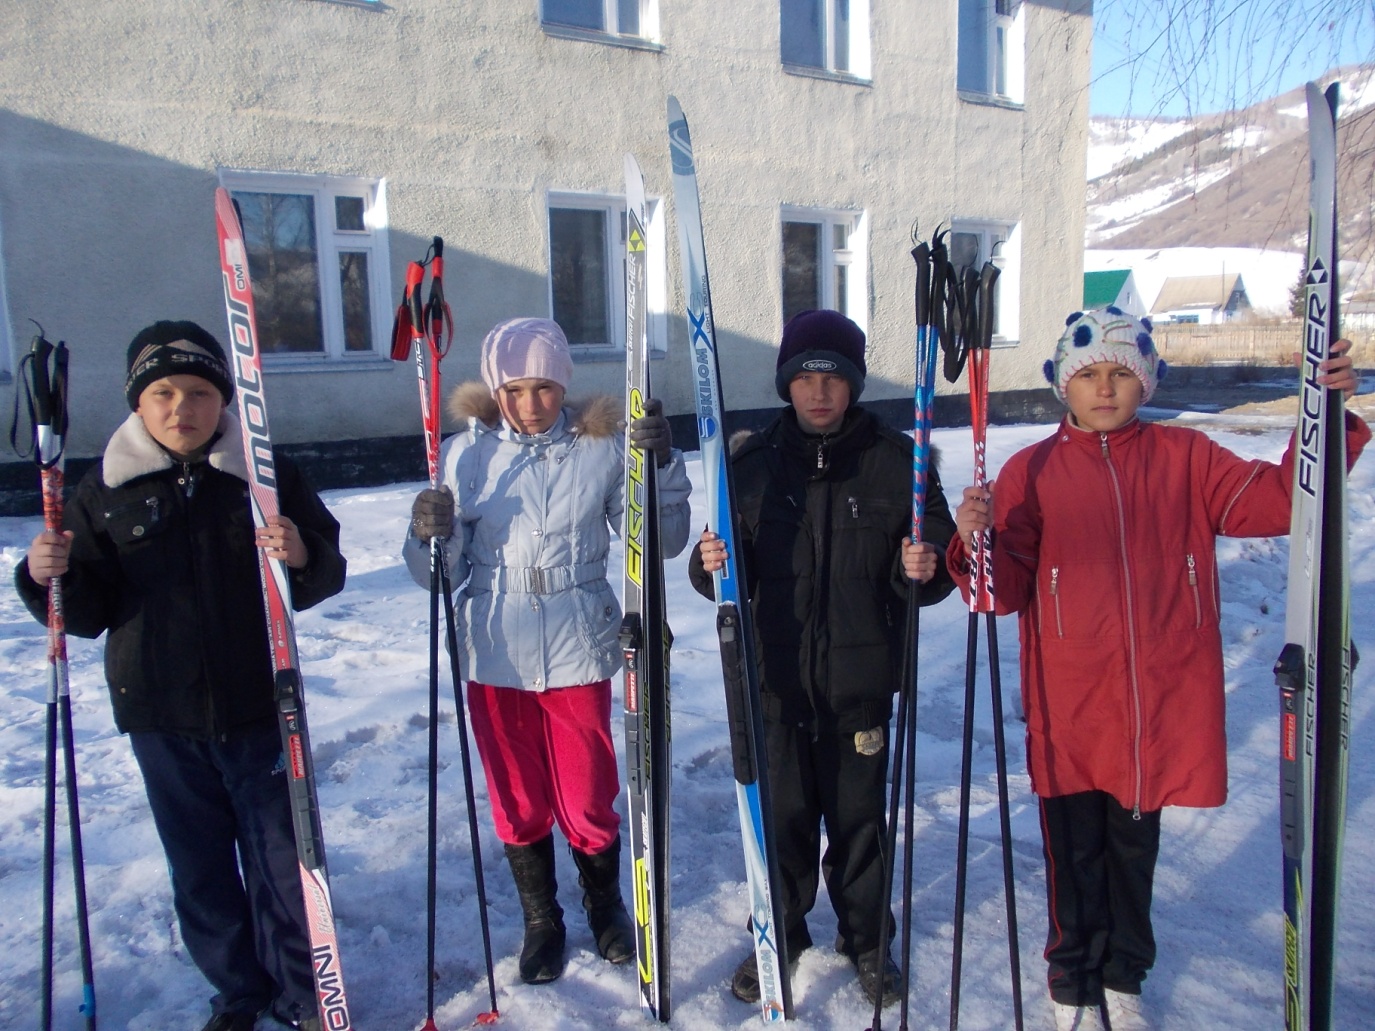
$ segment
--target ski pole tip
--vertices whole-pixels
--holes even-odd
[[[497,1023],[499,1019],[499,1013],[495,1008],[493,1010],[479,1014],[474,1022],[474,1026],[491,1025]]]

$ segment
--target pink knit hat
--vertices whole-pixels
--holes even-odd
[[[494,326],[483,341],[481,349],[481,376],[493,393],[509,381],[530,378],[550,380],[567,390],[573,371],[573,365],[566,336],[559,326],[550,319],[524,317],[503,321]]]

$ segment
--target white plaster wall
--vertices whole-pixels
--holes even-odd
[[[772,372],[781,316],[779,205],[865,209],[869,217],[871,397],[910,395],[912,337],[910,227],[919,218],[923,235],[952,216],[1022,222],[1021,345],[996,354],[992,368],[996,391],[1038,386],[1040,367],[1081,290],[1091,0],[1028,0],[1025,104],[1021,109],[969,103],[955,92],[955,0],[871,3],[872,86],[786,75],[779,64],[777,0],[661,0],[662,53],[556,38],[540,29],[538,0],[393,0],[367,7],[310,0],[65,0],[16,0],[0,27],[0,222],[12,337],[21,346],[31,316],[73,346],[72,454],[95,454],[125,411],[120,398],[127,341],[156,318],[193,318],[223,333],[211,199],[217,167],[380,177],[387,179],[393,295],[399,295],[404,267],[438,233],[447,243],[446,281],[459,326],[445,381],[476,375],[476,345],[491,323],[514,314],[548,314],[546,196],[548,189],[621,192],[621,153],[638,155],[650,195],[670,194],[664,99],[676,93],[690,119],[698,162],[717,322],[730,407],[773,406]],[[409,434],[419,430],[413,369],[379,363],[367,371],[274,373],[266,386],[275,437],[284,442]],[[670,354],[653,372],[671,413],[691,410],[675,229],[670,209]],[[573,393],[620,390],[620,364],[581,363]]]

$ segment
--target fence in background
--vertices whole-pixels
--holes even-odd
[[[1287,323],[1233,323],[1214,325],[1156,324],[1153,335],[1158,350],[1168,363],[1180,366],[1222,365],[1289,366],[1293,352],[1300,350],[1301,322],[1295,320]],[[1375,359],[1375,329],[1353,329],[1345,334],[1353,341],[1353,356],[1358,367],[1370,368]]]

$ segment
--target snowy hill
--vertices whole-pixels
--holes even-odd
[[[327,493],[326,500],[341,521],[350,579],[344,592],[300,616],[298,627],[345,978],[357,1027],[387,1031],[419,1027],[425,1004],[426,595],[414,586],[397,555],[415,485]],[[1282,949],[1278,797],[1278,706],[1271,668],[1282,642],[1287,550],[1284,540],[1224,541],[1220,552],[1232,799],[1221,810],[1167,810],[1155,908],[1160,959],[1145,988],[1157,1031],[1242,1031],[1281,1026]],[[673,646],[673,1026],[683,1031],[758,1028],[757,1011],[730,998],[726,981],[748,946],[744,877],[712,607],[693,592],[681,559],[668,564]],[[209,990],[191,964],[177,933],[162,856],[127,740],[114,732],[101,669],[101,643],[71,640],[71,669],[101,1027],[134,1031],[193,1029],[206,1020]],[[0,838],[0,1028],[37,1024],[46,637],[10,590],[0,600]],[[923,611],[918,722],[911,1027],[945,1027],[948,1017],[966,610],[955,598]],[[478,800],[502,1028],[581,1031],[650,1027],[636,1009],[633,971],[600,962],[581,917],[575,869],[559,849],[561,896],[569,917],[570,967],[561,982],[535,989],[517,982],[520,911],[491,822],[479,773]],[[981,1031],[1012,1027],[988,688],[980,673],[961,1027]],[[1352,769],[1335,1026],[1361,1028],[1375,1008],[1375,892],[1375,665],[1368,660],[1357,670],[1352,718]],[[467,1027],[488,1005],[451,696],[441,721],[438,1020],[444,1031]],[[1052,1023],[1044,986],[1043,858],[1021,745],[1022,727],[1010,711],[1004,717],[1010,756],[1011,807],[1024,995],[1028,1029]],[[810,920],[817,947],[803,955],[796,982],[797,1031],[867,1028],[871,1017],[848,964],[829,949],[836,922],[823,896]],[[83,1028],[64,826],[58,822],[56,1029]],[[1375,465],[1368,455],[1352,474],[1353,612],[1375,608]],[[1278,458],[1293,416],[1255,434],[1252,423],[1217,432],[1220,442],[1246,456]],[[968,430],[936,431],[950,495],[971,480]],[[9,576],[42,521],[0,518],[0,571]],[[1046,427],[993,427],[989,436],[989,469],[1046,433]],[[1009,710],[1017,681],[1016,624],[1000,620],[1001,668]],[[701,526],[701,469],[693,459],[697,523]]]
[[[1237,111],[1208,116],[1195,120],[1093,118],[1089,129],[1089,246],[1222,246],[1255,247],[1301,244],[1306,232],[1306,110],[1302,88]],[[1339,131],[1340,159],[1347,203],[1343,234],[1369,224],[1368,207],[1360,201],[1369,194],[1369,158],[1375,147],[1371,105],[1375,103],[1375,67],[1338,70],[1333,76],[1342,83]]]
[[[1253,302],[1262,314],[1282,314],[1287,308],[1289,290],[1299,274],[1307,236],[1307,123],[1303,90],[1298,89],[1241,110],[1191,120],[1092,118],[1090,132],[1086,269],[1133,267],[1142,296],[1149,302],[1156,294],[1144,280],[1172,275],[1198,275],[1240,271]],[[1342,82],[1339,134],[1339,238],[1346,292],[1375,289],[1375,236],[1372,232],[1370,171],[1375,153],[1375,67],[1340,69],[1331,76]],[[1130,252],[1132,261],[1159,252],[1160,277],[1119,255],[1101,252]],[[1220,251],[1207,261],[1206,250]]]

